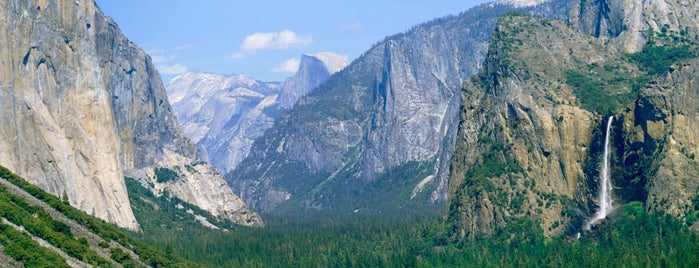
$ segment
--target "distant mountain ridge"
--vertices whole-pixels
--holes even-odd
[[[445,199],[450,158],[458,125],[459,93],[463,80],[479,70],[486,54],[488,38],[499,16],[514,11],[564,18],[572,5],[567,1],[551,1],[537,6],[518,9],[508,4],[484,4],[455,16],[437,19],[414,27],[409,31],[386,38],[300,100],[295,107],[281,116],[280,120],[253,144],[250,154],[226,179],[237,193],[253,207],[262,211],[270,211],[290,200],[294,209],[312,209],[343,208],[351,211],[355,209],[377,207],[375,196],[399,201],[391,206],[400,206],[410,201],[412,196],[419,203]],[[391,195],[381,190],[391,187]]]
[[[246,74],[228,76],[203,72],[188,72],[173,78],[167,86],[168,97],[175,113],[184,131],[196,145],[200,156],[211,163],[223,173],[227,173],[236,167],[248,154],[253,141],[272,125],[283,110],[293,107],[298,99],[308,93],[332,74],[348,65],[346,57],[326,52],[316,54],[302,54],[300,61],[298,71],[284,82],[261,82]]]

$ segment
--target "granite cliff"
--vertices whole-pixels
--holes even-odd
[[[570,23],[516,15],[504,16],[497,25],[483,71],[464,83],[459,131],[451,171],[447,221],[454,224],[455,237],[473,238],[482,233],[489,234],[519,219],[531,220],[541,227],[546,235],[576,234],[597,209],[597,193],[605,126],[608,115],[617,118],[611,128],[611,171],[615,206],[632,201],[643,201],[647,210],[673,215],[692,225],[699,212],[691,203],[699,199],[698,161],[694,158],[697,147],[697,110],[695,77],[696,71],[696,23],[686,18],[695,18],[699,7],[693,2],[664,3],[649,1],[643,3],[638,20],[648,22],[660,19],[656,7],[663,6],[673,14],[683,14],[679,25],[656,28],[652,22],[640,27],[610,26],[610,22],[629,22],[629,11],[638,4],[627,1],[584,1],[572,13]],[[640,44],[633,36],[644,38]],[[590,18],[598,20],[589,24]]]
[[[209,164],[201,164],[195,169],[188,170],[184,167],[199,162],[195,148],[181,131],[173,115],[160,78],[149,56],[123,36],[114,22],[99,10],[94,1],[43,0],[39,1],[3,1],[0,5],[0,66],[0,104],[4,112],[0,117],[3,127],[0,133],[0,163],[49,192],[69,200],[70,204],[86,212],[126,228],[137,229],[138,225],[131,210],[124,182],[124,176],[131,176],[154,188],[163,189],[218,216],[222,216],[241,224],[261,224],[259,217],[248,209],[241,200],[225,187],[222,179]],[[162,183],[157,181],[153,171],[157,167],[181,170],[181,180]]]
[[[479,70],[486,54],[488,40],[497,19],[500,15],[516,10],[530,14],[565,17],[569,6],[567,1],[551,1],[534,7],[516,8],[510,4],[489,4],[478,6],[457,16],[442,18],[417,26],[406,32],[389,37],[378,43],[347,67],[334,75],[306,96],[301,98],[294,108],[284,113],[270,129],[253,144],[249,156],[226,177],[232,188],[253,208],[268,211],[284,203],[290,203],[292,207],[306,209],[338,208],[352,210],[363,208],[374,209],[384,206],[399,207],[413,199],[419,204],[445,200],[446,194],[449,160],[453,147],[458,121],[459,93],[463,80]]]

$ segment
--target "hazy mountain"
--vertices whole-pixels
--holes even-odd
[[[227,76],[202,72],[189,72],[173,78],[167,85],[167,92],[174,111],[184,131],[197,146],[200,155],[224,173],[232,170],[247,156],[254,140],[272,125],[282,110],[293,107],[297,100],[321,83],[331,74],[340,70],[347,65],[346,57],[324,52],[313,55],[309,54],[302,55],[297,73],[282,83],[274,82],[261,82],[248,75],[233,75]]]

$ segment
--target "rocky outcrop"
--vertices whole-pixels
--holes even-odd
[[[480,232],[490,233],[513,217],[526,216],[538,221],[546,234],[560,234],[566,230],[566,226],[578,223],[574,215],[567,215],[563,211],[582,210],[582,214],[589,213],[587,199],[595,196],[587,180],[593,175],[586,171],[586,163],[597,157],[594,151],[594,137],[600,132],[601,116],[585,108],[575,88],[567,81],[572,73],[594,72],[609,85],[602,91],[622,95],[631,91],[631,87],[617,86],[612,81],[620,77],[635,77],[641,72],[633,65],[623,61],[620,53],[608,48],[600,41],[573,30],[560,21],[541,20],[520,16],[507,16],[502,18],[495,31],[486,65],[479,75],[466,82],[462,95],[461,123],[455,152],[453,156],[450,190],[450,219],[454,221],[461,236],[472,236]],[[618,74],[607,73],[604,68],[618,70]],[[575,202],[586,203],[579,206]]]
[[[638,41],[628,38],[635,29],[625,25],[630,15],[625,12],[636,4],[622,1],[583,1],[581,10],[592,14],[576,14],[581,21],[574,22],[575,31],[561,22],[536,19],[524,16],[507,16],[501,19],[493,36],[488,58],[482,72],[465,83],[462,93],[462,108],[456,148],[452,158],[448,221],[454,225],[458,238],[472,238],[481,233],[492,233],[516,219],[527,218],[539,225],[547,235],[580,232],[584,223],[598,209],[597,197],[601,152],[603,148],[606,116],[614,115],[616,119],[611,129],[611,179],[614,186],[613,196],[616,206],[631,201],[643,201],[648,210],[674,215],[691,224],[699,213],[699,208],[692,203],[699,199],[699,162],[694,158],[697,147],[699,107],[696,101],[698,84],[693,79],[697,74],[697,59],[679,60],[696,57],[696,48],[691,45],[693,25],[682,25],[687,20],[682,19],[676,31],[668,25],[664,28],[644,28],[645,39],[653,42],[643,43],[641,53],[633,56],[623,55]],[[682,18],[691,18],[698,11],[697,4],[690,2],[680,5],[665,5],[677,9],[671,14],[683,14]],[[660,3],[644,3],[643,14],[653,14]],[[656,67],[667,63],[667,70]],[[581,20],[595,18],[595,22]]]
[[[408,200],[413,189],[421,184],[426,202],[445,199],[449,160],[451,154],[458,120],[459,90],[464,79],[479,69],[487,51],[488,38],[498,17],[515,9],[506,5],[490,4],[480,6],[456,16],[439,19],[415,27],[407,32],[390,37],[377,44],[350,65],[303,98],[253,145],[250,155],[232,172],[226,176],[232,187],[254,208],[272,209],[288,200],[301,201],[302,207],[325,208],[343,204],[372,207],[377,205],[368,201],[371,195],[387,195],[386,190],[368,194],[366,189],[407,187],[407,196],[397,196],[392,199]],[[565,3],[557,1],[520,11],[526,12],[553,14],[567,14]],[[340,196],[354,186],[359,190],[353,195]],[[399,179],[393,179],[394,174],[402,174]]]
[[[321,83],[325,82],[329,76],[341,70],[348,65],[348,61],[346,57],[327,52],[322,52],[317,54],[302,54],[300,61],[299,68],[295,75],[289,78],[283,83],[281,92],[279,98],[279,104],[282,109],[288,109],[293,107],[299,99],[307,94]]]
[[[615,47],[628,53],[640,52],[651,37],[651,33],[669,32],[681,33],[696,40],[699,33],[699,17],[696,12],[697,6],[696,2],[690,1],[645,0],[639,1],[605,0],[583,0],[578,6],[571,11],[570,21],[579,30],[605,40],[610,40]]]
[[[48,1],[6,1],[0,4],[1,27],[0,50],[2,56],[0,104],[5,112],[0,118],[4,127],[0,134],[0,163],[51,193],[67,198],[71,204],[82,210],[126,228],[137,229],[138,225],[131,210],[124,183],[124,175],[138,174],[158,166],[169,166],[166,152],[178,155],[186,162],[198,161],[195,148],[180,130],[170,108],[163,85],[148,55],[123,36],[114,22],[100,11],[93,1]],[[195,204],[198,198],[213,200],[204,196],[182,199]],[[236,215],[231,220],[241,222]],[[223,216],[222,211],[211,213]],[[228,195],[235,197],[229,190]],[[220,181],[220,177],[211,178]]]
[[[174,78],[167,85],[168,94],[174,111],[184,131],[197,146],[199,154],[224,173],[231,171],[247,156],[254,140],[272,126],[282,111],[293,106],[298,99],[326,80],[329,75],[344,68],[347,63],[344,57],[330,53],[324,52],[314,55],[306,54],[302,55],[297,73],[283,83],[271,82],[261,82],[248,75],[235,75],[227,76],[202,72],[189,72]]]
[[[624,130],[624,151],[623,156],[625,176],[628,181],[638,181],[641,195],[626,198],[645,201],[646,207],[652,211],[661,211],[682,218],[698,213],[691,202],[699,197],[699,119],[699,85],[695,78],[699,75],[699,60],[695,59],[674,66],[669,73],[642,89],[633,110],[625,113]],[[630,196],[632,193],[621,192]]]

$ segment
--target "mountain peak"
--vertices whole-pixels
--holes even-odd
[[[315,54],[302,54],[299,67],[294,76],[287,79],[282,86],[282,92],[279,99],[282,108],[287,109],[293,107],[300,98],[308,93],[327,79],[331,75],[341,70],[348,65],[348,60],[346,56],[336,54],[328,52],[322,52]]]
[[[303,62],[305,57],[311,57],[316,59],[322,62],[325,66],[328,72],[331,74],[335,73],[341,70],[349,64],[347,56],[335,54],[330,52],[320,52],[316,54],[303,54],[301,61]]]

